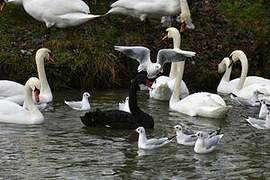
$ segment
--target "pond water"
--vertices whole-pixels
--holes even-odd
[[[80,121],[81,112],[73,110],[63,103],[64,100],[80,100],[82,92],[78,91],[54,92],[54,103],[43,113],[46,120],[44,124],[31,126],[0,123],[0,152],[1,156],[0,179],[118,179],[270,179],[270,130],[258,130],[250,126],[239,114],[258,116],[259,107],[249,108],[234,104],[229,98],[225,98],[227,103],[234,107],[225,119],[215,119],[191,117],[168,110],[168,102],[163,102],[150,99],[147,92],[138,92],[138,105],[146,112],[152,115],[155,121],[155,128],[151,130],[146,129],[146,133],[149,138],[156,137],[172,136],[176,133],[171,127],[177,124],[182,124],[185,133],[192,133],[200,130],[211,131],[221,127],[224,134],[216,151],[209,154],[202,155],[194,153],[193,147],[178,145],[175,140],[162,148],[146,151],[138,149],[137,144],[138,134],[130,130],[114,130],[102,128],[86,128]],[[128,96],[128,90],[95,90],[90,99],[92,108],[109,109],[118,108],[118,102]]]

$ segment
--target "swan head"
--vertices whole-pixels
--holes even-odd
[[[236,50],[232,52],[229,57],[230,63],[228,67],[232,66],[231,65],[239,60],[240,60],[241,57],[245,57],[246,59],[246,57],[245,53],[241,50]]]
[[[49,60],[53,62],[54,64],[55,62],[52,57],[52,54],[50,50],[46,48],[40,48],[36,53],[36,59],[40,59],[38,58],[41,57],[41,59]]]
[[[39,96],[41,85],[40,81],[39,79],[35,77],[30,77],[32,78],[29,78],[25,85],[26,87],[29,86],[34,92],[34,96],[37,102],[39,102]]]
[[[83,97],[88,98],[90,97],[90,93],[86,92],[84,92],[83,95]]]
[[[229,67],[231,61],[230,60],[228,57],[225,57],[218,65],[218,73],[224,73],[226,71],[226,67]],[[231,69],[231,66],[230,67]]]
[[[145,134],[145,130],[144,127],[139,127],[133,131],[136,132],[140,134]]]
[[[184,32],[185,26],[187,26],[187,28],[192,29],[196,28],[195,27],[192,23],[192,18],[191,20],[190,12],[188,11],[184,12],[183,11],[180,15],[180,22],[182,23],[181,25],[180,32]]]
[[[151,87],[151,86],[147,77],[145,76],[147,75],[142,74],[138,74],[132,81],[131,79],[131,83],[135,85],[138,90],[140,89],[139,84],[143,84],[149,87],[150,89]]]
[[[163,38],[163,40],[167,38],[174,38],[172,39],[176,38],[179,38],[180,40],[180,32],[178,31],[179,30],[173,27],[169,27],[171,28],[167,28],[166,31],[168,32]]]

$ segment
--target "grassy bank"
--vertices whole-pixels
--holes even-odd
[[[165,28],[154,28],[159,24],[159,20],[151,20],[151,25],[147,26],[145,34],[139,20],[119,15],[113,15],[96,19],[75,28],[71,40],[65,40],[65,32],[60,29],[52,28],[50,41],[40,41],[45,29],[45,25],[35,20],[24,12],[23,8],[19,6],[8,5],[0,16],[0,79],[8,79],[23,83],[31,76],[37,76],[34,54],[37,49],[44,47],[51,49],[55,57],[56,64],[47,62],[45,66],[49,83],[53,89],[68,88],[86,89],[99,88],[128,88],[130,80],[136,75],[137,62],[128,58],[114,50],[113,45],[140,45],[149,47],[152,52],[152,57],[154,60],[159,49],[172,47],[172,40],[161,41]],[[241,49],[247,54],[250,66],[249,74],[263,76],[270,79],[269,31],[270,4],[265,1],[251,1],[237,0],[212,1],[193,1],[193,6],[191,11],[193,22],[196,26],[195,30],[186,30],[182,36],[182,49],[196,51],[198,56],[186,63],[184,78],[190,90],[195,91],[210,89],[214,92],[221,77],[217,72],[217,64],[235,49]],[[96,6],[90,5],[92,14],[104,14],[109,8],[112,1],[99,0]],[[233,76],[239,75],[239,68],[234,67]],[[178,23],[174,22],[174,27],[179,27]]]

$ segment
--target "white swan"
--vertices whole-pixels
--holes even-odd
[[[175,83],[174,90],[170,99],[169,104],[169,108],[175,111],[191,116],[198,116],[214,118],[223,118],[226,114],[231,108],[231,106],[226,106],[225,102],[219,95],[206,92],[195,93],[188,96],[181,100],[179,99],[180,95],[180,88],[179,90],[180,83],[182,79],[184,70],[184,65],[180,65],[185,63],[183,62],[177,62],[177,74]]]
[[[45,48],[40,48],[36,53],[35,59],[36,61],[37,69],[39,78],[41,83],[40,96],[40,103],[47,103],[52,101],[53,99],[52,93],[49,85],[47,79],[44,66],[44,60],[49,60],[53,62],[55,61],[50,57],[51,52],[49,49]],[[12,81],[4,80],[0,80],[0,99],[10,100],[18,104],[23,105],[24,99],[24,86],[21,84]]]
[[[217,88],[217,92],[220,93],[228,94],[234,92],[236,92],[243,88],[253,84],[262,83],[270,83],[270,80],[257,76],[248,76],[247,78],[248,66],[248,61],[246,56],[244,52],[240,50],[237,50],[231,53],[230,59],[226,57],[221,62],[218,66],[218,72],[221,73],[225,72]],[[230,77],[232,69],[231,63],[237,61],[240,60],[242,68],[241,76],[242,77],[231,80],[230,81]]]
[[[187,28],[194,29],[195,27],[192,23],[192,21],[190,15],[190,11],[188,5],[187,0],[166,0],[168,1],[160,0],[138,0],[134,1],[130,0],[118,0],[111,5],[111,9],[105,14],[121,14],[128,15],[133,17],[138,18],[142,21],[144,21],[147,17],[154,18],[162,18],[161,22],[166,22],[167,26],[171,26],[170,17],[168,19],[168,16],[173,16],[179,14],[181,11],[180,18],[181,22],[184,22],[187,26]]]
[[[86,22],[89,20],[99,17],[101,15],[96,15],[90,14],[90,11],[88,6],[84,1],[80,0],[27,0],[23,0],[21,1],[26,12],[35,19],[46,24],[47,29],[46,33],[49,34],[50,30],[50,28],[54,26],[60,28],[64,28],[72,26],[76,26]],[[14,0],[8,0],[11,4]]]
[[[242,66],[242,70],[241,77],[237,85],[233,90],[233,93],[237,95],[239,97],[249,99],[252,97],[255,91],[259,91],[260,93],[258,96],[259,101],[260,100],[265,99],[268,105],[269,102],[270,104],[270,98],[269,94],[270,90],[270,80],[255,76],[254,77],[254,81],[252,84],[244,86],[245,81],[248,69],[247,58],[244,52],[240,50],[236,50],[232,52],[229,58],[231,59],[231,63],[235,62],[239,60],[241,61]]]
[[[88,99],[90,97],[90,93],[86,92],[84,92],[82,98],[82,100],[80,101],[64,101],[65,105],[66,104],[73,109],[77,110],[82,111],[90,110],[91,107]]]
[[[151,89],[149,89],[149,93],[150,97],[155,99],[162,100],[169,100],[173,91],[175,82],[176,72],[176,66],[174,62],[172,62],[171,67],[170,74],[169,78],[168,76],[159,76],[154,82]],[[175,28],[172,27],[167,29],[168,33],[163,39],[167,38],[173,38],[174,48],[175,50],[180,49],[181,37],[179,31]],[[189,95],[189,91],[184,81],[182,79],[181,83],[180,88],[179,86],[181,93],[181,99]],[[184,63],[182,63],[181,66],[184,66]]]
[[[27,108],[27,110],[21,106],[13,102],[5,100],[0,100],[0,122],[10,123],[23,124],[40,124],[44,122],[44,118],[42,114],[35,105],[32,98],[32,92],[34,89],[37,102],[38,100],[38,94],[37,92],[39,88],[40,90],[41,85],[39,79],[32,77],[26,83],[24,87],[24,96]]]

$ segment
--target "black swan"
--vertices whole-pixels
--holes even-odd
[[[140,109],[137,104],[137,95],[136,93],[138,89],[139,91],[139,84],[145,84],[149,86],[149,82],[145,74],[138,74],[131,82],[131,84],[129,92],[129,106],[131,113],[125,112],[126,111],[114,110],[110,110],[102,111],[98,109],[97,110],[93,112],[89,112],[85,113],[85,115],[80,117],[82,122],[85,126],[92,127],[106,127],[116,129],[134,129],[140,126],[144,127],[145,128],[153,128],[154,126],[154,121],[152,117]]]

